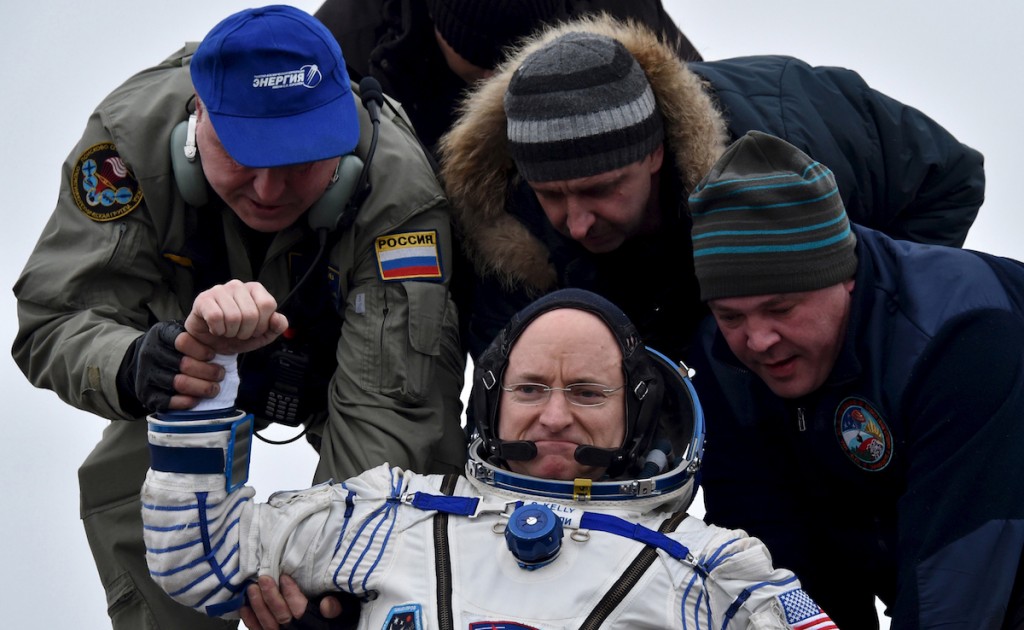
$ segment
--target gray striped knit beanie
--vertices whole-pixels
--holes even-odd
[[[620,168],[639,161],[651,153],[663,140],[663,123],[649,82],[636,60],[620,42],[610,37],[584,32],[570,32],[556,39],[528,56],[514,73],[504,97],[509,151],[520,173],[526,180],[540,182],[566,180],[591,176]]]
[[[832,172],[784,140],[761,132],[751,131],[731,145],[696,188],[689,199],[695,272],[699,282],[702,300],[818,290],[852,278],[856,270],[855,237],[852,231]]]

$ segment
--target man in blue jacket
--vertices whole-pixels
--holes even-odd
[[[732,140],[753,129],[781,136],[834,169],[850,219],[902,239],[961,246],[985,195],[982,154],[963,144],[930,117],[871,88],[854,72],[840,68],[814,67],[791,57],[765,56],[686,64],[649,29],[608,19],[580,18],[537,34],[468,98],[463,114],[441,144],[443,180],[460,228],[461,241],[476,274],[465,343],[476,357],[515,311],[536,297],[559,287],[586,288],[622,305],[650,344],[679,358],[704,313],[691,266],[686,198]]]
[[[458,105],[464,91],[476,81],[489,76],[505,56],[505,49],[540,27],[584,15],[606,12],[622,20],[635,20],[651,29],[685,61],[699,61],[701,56],[666,11],[661,0],[516,0],[421,0],[398,2],[387,0],[325,0],[315,14],[336,37],[343,51],[352,80],[357,83],[364,77],[372,76],[379,81],[384,92],[399,101],[408,114],[421,141],[432,150],[457,117]]]
[[[849,222],[832,171],[777,137],[752,131],[732,145],[690,196],[694,266],[702,297],[712,310],[689,359],[708,420],[704,482],[707,521],[746,530],[769,545],[775,562],[792,568],[841,628],[875,628],[874,597],[886,603],[895,628],[1019,628],[1022,619],[1020,566],[1024,535],[1024,268],[1018,261],[952,248],[899,241]]]

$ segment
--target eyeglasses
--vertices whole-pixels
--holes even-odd
[[[504,391],[509,392],[511,401],[519,405],[535,406],[545,403],[550,399],[552,391],[561,391],[570,404],[581,407],[598,407],[607,403],[611,395],[623,388],[622,386],[612,388],[605,385],[593,383],[576,383],[561,387],[553,387],[538,383],[519,383],[501,387]]]

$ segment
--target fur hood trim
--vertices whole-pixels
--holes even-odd
[[[542,30],[512,51],[491,78],[478,84],[461,102],[458,120],[440,142],[442,176],[465,252],[478,274],[497,277],[507,289],[522,288],[537,296],[555,288],[557,278],[546,247],[506,210],[510,187],[520,183],[507,149],[506,126],[503,98],[513,73],[528,55],[566,33],[583,30],[617,38],[633,55],[648,77],[664,120],[666,150],[673,154],[685,192],[691,191],[724,151],[728,137],[724,120],[707,93],[702,79],[688,68],[652,31],[633,22],[621,22],[605,15],[584,17]]]

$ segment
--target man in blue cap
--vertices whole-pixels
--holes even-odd
[[[153,583],[145,564],[138,494],[150,460],[143,417],[152,412],[190,409],[238,378],[246,408],[256,410],[257,430],[273,422],[295,426],[321,453],[315,479],[345,478],[385,461],[423,472],[460,471],[466,452],[459,420],[464,366],[448,284],[450,257],[449,208],[408,121],[388,107],[372,84],[354,94],[337,41],[319,21],[294,7],[270,6],[238,12],[215,26],[201,44],[189,44],[158,65],[130,78],[99,105],[64,167],[58,205],[16,285],[20,321],[13,357],[34,385],[51,389],[69,404],[111,420],[102,439],[80,470],[82,518],[108,598],[114,628],[225,628],[173,602]],[[251,340],[277,336],[275,343],[240,356],[238,375],[211,361],[215,352],[185,331],[181,322],[196,305],[212,327]],[[203,291],[209,300],[193,304]],[[401,173],[401,183],[386,178]]]

